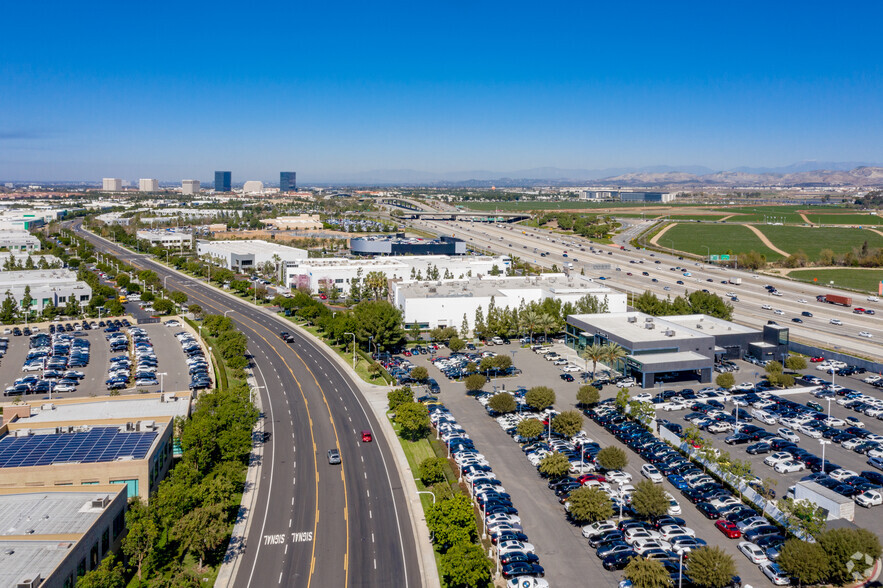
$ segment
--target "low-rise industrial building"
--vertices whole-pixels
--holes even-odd
[[[351,253],[355,255],[385,256],[406,255],[466,255],[466,243],[459,238],[443,236],[439,239],[407,238],[402,233],[394,237],[383,236],[375,237],[362,237],[350,239],[350,245]]]
[[[38,269],[61,268],[63,263],[60,259],[53,255],[47,254],[34,254],[18,251],[20,252],[0,252],[0,270],[12,271],[14,269],[19,269],[24,270],[30,265],[32,269]],[[9,266],[14,264],[14,268]]]
[[[27,231],[45,225],[45,224],[64,217],[67,213],[67,209],[45,208],[11,208],[0,211],[0,230],[6,230]]]
[[[45,270],[37,269],[32,270],[0,271],[0,293],[10,292],[20,307],[24,298],[26,289],[29,288],[29,292],[32,299],[32,310],[39,312],[50,304],[59,307],[64,307],[72,297],[80,306],[88,304],[92,296],[92,290],[88,283],[77,279],[77,275],[74,271],[65,269],[51,269]]]
[[[127,498],[124,486],[94,485],[81,487],[59,486],[47,488],[0,488],[0,548],[2,552],[0,570],[0,585],[23,588],[73,588],[79,577],[96,568],[105,557],[119,549],[126,528],[125,521]]]
[[[192,231],[184,229],[174,228],[166,229],[150,229],[138,230],[136,234],[138,239],[149,242],[151,246],[182,248],[191,248],[194,239]]]
[[[278,217],[273,219],[265,219],[260,221],[272,228],[280,230],[320,230],[324,227],[319,214],[301,214],[297,216]]]
[[[212,241],[198,240],[197,245],[197,253],[201,256],[205,255],[210,257],[213,262],[227,269],[242,272],[247,272],[270,262],[279,268],[289,262],[308,259],[309,255],[306,250],[260,240],[236,240]]]
[[[0,248],[12,251],[39,251],[41,248],[41,244],[38,238],[25,230],[18,230],[11,229],[7,230],[0,230]]]
[[[427,277],[434,279],[461,279],[474,276],[490,275],[494,273],[505,274],[511,262],[507,256],[391,256],[367,259],[322,258],[304,259],[284,264],[284,282],[287,287],[306,289],[314,293],[329,290],[332,286],[343,292],[348,292],[354,280],[357,284],[372,272],[381,272],[387,280],[423,279]]]
[[[559,300],[563,303],[575,304],[586,296],[593,296],[611,312],[620,313],[626,311],[626,293],[617,292],[586,277],[558,273],[524,277],[502,277],[486,276],[462,279],[430,281],[405,280],[394,282],[392,296],[395,306],[402,311],[405,323],[409,325],[416,323],[424,330],[439,327],[461,327],[465,316],[470,329],[474,328],[476,311],[480,308],[485,316],[490,306],[514,309],[530,303],[540,303],[547,299]]]

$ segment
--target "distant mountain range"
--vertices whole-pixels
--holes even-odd
[[[768,168],[741,167],[719,172],[703,166],[652,166],[636,168],[572,169],[543,167],[504,172],[481,170],[435,173],[407,169],[377,170],[341,175],[322,183],[354,185],[415,185],[448,187],[511,187],[520,186],[596,184],[600,185],[664,187],[712,187],[813,186],[817,185],[848,186],[883,186],[883,165],[862,162],[830,162],[805,161],[782,167]],[[307,178],[305,183],[318,183]]]

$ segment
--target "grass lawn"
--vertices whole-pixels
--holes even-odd
[[[582,209],[635,208],[644,207],[652,207],[655,203],[633,202],[624,203],[618,202],[604,202],[598,203],[574,200],[570,201],[542,202],[538,201],[497,202],[477,201],[468,201],[463,203],[463,207],[468,210],[491,211],[559,210]],[[667,208],[675,206],[694,206],[687,204],[680,205],[672,203],[657,203],[658,206]]]
[[[865,214],[825,214],[805,213],[812,223],[828,225],[829,224],[845,225],[868,226],[878,226],[883,225],[883,218],[877,215]]]
[[[763,233],[778,247],[790,253],[795,253],[800,250],[807,254],[811,260],[817,259],[820,251],[825,248],[830,249],[836,253],[845,253],[861,246],[866,240],[871,248],[883,247],[883,236],[873,232],[861,229],[818,227],[820,228],[769,225],[758,225],[757,228]]]
[[[746,227],[739,225],[719,225],[690,223],[676,225],[663,234],[657,242],[660,248],[667,248],[671,246],[676,250],[705,256],[708,252],[705,246],[710,247],[710,254],[724,254],[729,251],[733,253],[746,253],[752,250],[765,255],[768,260],[777,260],[782,257],[762,244],[759,238]]]
[[[810,269],[794,270],[789,273],[788,277],[798,280],[821,285],[827,285],[833,280],[835,287],[873,293],[877,295],[879,282],[883,279],[883,270],[879,269],[845,268],[841,269],[830,269],[822,270]]]

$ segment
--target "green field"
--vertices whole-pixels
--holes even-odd
[[[788,277],[801,281],[823,285],[828,285],[833,280],[835,287],[867,292],[875,294],[878,292],[878,285],[883,278],[883,270],[874,269],[844,268],[842,269],[834,269],[820,270],[810,269],[796,270],[789,273]]]
[[[729,216],[729,214],[688,215],[672,214],[660,214],[649,211],[643,215],[636,213],[628,213],[622,214],[614,212],[612,216],[624,218],[643,218],[647,219],[662,218],[667,218],[676,221],[704,221],[713,222]]]
[[[768,261],[781,259],[781,256],[765,246],[756,235],[746,227],[740,225],[688,224],[678,224],[661,236],[657,243],[660,248],[667,248],[673,245],[674,249],[704,256],[709,254],[742,253],[754,251],[765,255]]]
[[[818,228],[786,226],[758,225],[757,228],[763,233],[779,248],[790,253],[795,253],[801,250],[812,260],[817,259],[820,251],[826,248],[840,254],[849,252],[854,248],[860,248],[866,240],[869,247],[876,248],[883,247],[883,236],[868,230],[847,228],[834,228],[822,227]]]
[[[657,203],[645,203],[641,202],[629,203],[612,202],[594,203],[593,202],[573,201],[542,202],[528,201],[507,202],[469,201],[463,203],[463,209],[483,211],[516,211],[541,210],[597,209],[651,207],[655,205],[662,207],[689,207],[689,204]],[[647,215],[652,214],[648,210]]]
[[[870,226],[878,226],[883,225],[883,220],[880,216],[867,214],[826,214],[804,213],[811,222],[815,224],[822,224],[826,225],[830,224],[847,225]]]
[[[787,206],[737,206],[715,209],[723,212],[725,211],[737,215],[728,222],[755,222],[762,223],[768,221],[770,217],[776,217],[772,222],[782,222],[788,224],[806,224],[798,211],[811,210],[813,214],[838,211],[843,211],[842,207],[829,206],[809,207],[803,207],[799,205]]]

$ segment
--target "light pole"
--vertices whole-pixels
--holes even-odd
[[[707,250],[707,254],[706,263],[708,263],[710,259],[710,248],[709,246],[701,245]]]
[[[164,292],[166,289],[166,280],[170,277],[172,276],[168,275],[163,278],[163,286]]]
[[[831,443],[831,440],[819,439],[819,442],[822,447],[822,453],[821,460],[822,458],[821,471],[822,473],[826,473],[825,462],[825,446]]]
[[[356,363],[356,337],[354,333],[349,332],[345,332],[344,335],[349,335],[353,337],[353,368],[355,371]]]
[[[674,257],[673,250],[673,240],[671,239],[667,239],[667,240],[670,244],[670,254],[673,258]]]
[[[164,392],[164,376],[167,375],[167,372],[164,372],[156,374],[159,375],[161,380],[160,385],[160,392]]]
[[[682,578],[683,562],[683,558],[684,552],[682,549],[679,555],[679,573],[678,588],[682,588]]]
[[[622,480],[617,482],[618,486],[619,506],[619,521],[623,520],[622,519],[622,513],[624,500],[623,489],[623,484]]]

